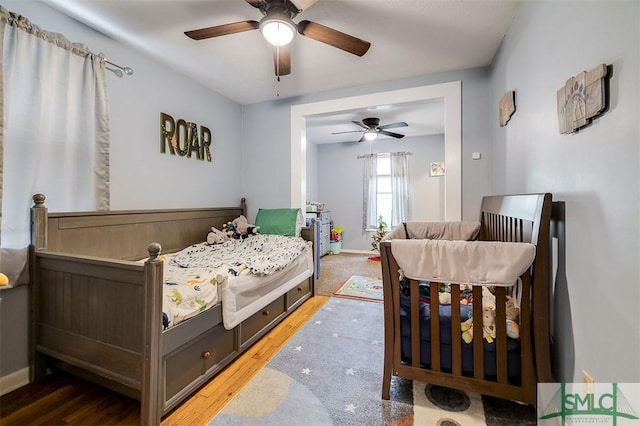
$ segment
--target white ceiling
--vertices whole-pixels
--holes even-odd
[[[294,18],[295,22],[306,19],[371,42],[371,48],[362,58],[298,34],[291,45],[291,74],[282,77],[279,83],[275,77],[272,48],[257,30],[196,41],[185,36],[184,31],[241,21],[262,19],[261,11],[242,0],[41,0],[53,7],[112,38],[141,51],[230,99],[242,104],[248,104],[379,82],[489,65],[511,21],[519,0],[320,0]],[[437,133],[433,123],[413,120],[412,116],[426,116],[414,106],[404,112],[400,106],[378,111],[359,111],[321,118],[308,124],[308,141],[320,143],[353,140],[347,135],[340,138],[330,133],[357,129],[351,121],[373,116],[380,118],[382,124],[404,120],[410,126],[396,130],[407,135]],[[119,64],[118,58],[105,53],[108,58]],[[422,105],[421,108],[438,108],[433,105]],[[329,126],[329,122],[336,122],[337,126]],[[317,138],[313,127],[318,127]]]

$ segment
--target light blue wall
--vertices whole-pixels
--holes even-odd
[[[570,306],[565,299],[557,309],[556,354],[559,380],[582,382],[581,370],[587,370],[597,382],[640,382],[640,277],[639,142],[639,97],[640,2],[634,1],[523,2],[491,67],[491,105],[496,106],[504,91],[515,90],[517,110],[505,129],[492,125],[493,152],[492,185],[496,192],[552,192],[555,199],[566,201],[566,283],[559,282],[559,294],[567,292]],[[610,109],[590,126],[570,135],[559,135],[556,102],[556,92],[568,78],[603,63],[614,66],[610,85]]]
[[[39,2],[33,1],[2,1],[2,5],[10,11],[23,14],[35,24],[48,31],[59,32],[72,41],[85,43],[95,52],[102,52],[113,62],[134,68],[134,75],[118,79],[112,72],[107,72],[111,130],[111,209],[138,209],[238,205],[242,195],[242,126],[240,105],[231,101],[112,39],[107,37]],[[26,287],[0,291],[0,378],[28,366],[28,295]],[[181,118],[208,127],[213,135],[212,162],[200,161],[160,153],[160,112],[166,112],[176,119]]]
[[[405,151],[412,152],[409,160],[412,194],[412,216],[407,220],[444,220],[444,177],[429,177],[429,163],[444,160],[444,135],[418,137],[407,137],[397,140],[386,138],[380,138],[371,143],[365,142],[359,143],[323,144],[317,146],[317,152],[319,199],[325,203],[325,208],[329,210],[335,226],[344,228],[342,249],[349,250],[370,251],[373,232],[362,232],[363,180],[364,160],[356,157],[366,154]]]
[[[194,207],[216,205],[237,205],[242,195],[238,184],[241,174],[240,158],[242,157],[241,106],[115,40],[91,29],[39,1],[2,1],[8,10],[23,14],[35,24],[48,31],[59,32],[71,41],[85,43],[96,53],[103,52],[107,58],[118,64],[134,68],[134,75],[119,78],[107,71],[111,130],[111,209]],[[160,153],[160,112],[208,127],[212,133],[212,162],[200,161]]]
[[[248,212],[249,218],[254,217],[259,207],[274,207],[289,206],[291,202],[290,161],[290,106],[295,105],[354,96],[455,81],[462,81],[462,150],[463,188],[462,210],[464,219],[477,220],[482,196],[491,192],[490,173],[492,143],[490,139],[492,123],[498,121],[486,107],[489,99],[488,68],[474,69],[438,74],[357,87],[294,98],[243,106],[244,152],[245,193],[250,203]],[[321,179],[324,169],[330,165],[318,164],[317,175],[310,178]],[[483,159],[479,161],[471,160],[471,152],[483,152]],[[361,205],[353,206],[353,216],[361,217]],[[323,196],[319,188],[318,196]]]

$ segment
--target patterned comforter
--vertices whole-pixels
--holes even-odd
[[[221,244],[209,245],[205,243],[196,244],[181,251],[173,256],[170,263],[175,266],[186,268],[202,267],[207,268],[217,268],[223,266],[228,266],[228,273],[232,275],[249,274],[257,276],[267,275],[282,269],[303,252],[308,243],[301,238],[286,237],[278,235],[262,235],[258,234],[244,239],[233,239]]]
[[[242,240],[231,240],[222,244],[210,245],[203,243],[195,244],[176,253],[161,256],[164,261],[163,274],[164,278],[163,325],[165,329],[175,325],[219,303],[219,287],[231,277],[238,276],[267,276],[283,269],[304,252],[309,243],[301,238],[285,237],[277,235],[256,235]]]

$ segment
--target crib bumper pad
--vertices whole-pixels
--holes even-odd
[[[474,221],[450,221],[446,222],[406,222],[398,225],[384,236],[383,241],[395,239],[426,239],[449,240],[464,240],[469,241],[477,239],[480,229],[480,222]]]
[[[478,284],[498,286],[512,286],[534,261],[536,248],[532,243],[521,243],[485,241],[458,241],[423,239],[392,239],[391,244],[392,252],[404,276],[412,279],[459,284]]]

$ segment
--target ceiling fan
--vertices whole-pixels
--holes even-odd
[[[369,49],[370,43],[339,31],[308,20],[303,20],[296,24],[292,20],[299,13],[314,5],[318,0],[244,0],[251,5],[259,9],[264,16],[260,21],[249,20],[198,29],[185,32],[185,35],[195,40],[199,40],[259,29],[267,41],[275,46],[274,55],[275,73],[278,78],[291,73],[291,62],[289,45],[296,32],[302,35],[340,49],[358,56],[363,56]]]
[[[383,125],[379,125],[381,119],[377,118],[366,118],[361,121],[363,122],[353,121],[351,122],[361,127],[366,130],[360,130],[341,132],[336,132],[331,134],[342,134],[347,133],[362,132],[363,134],[358,142],[362,142],[366,140],[373,140],[377,138],[378,134],[389,136],[400,139],[405,135],[388,131],[388,129],[403,127],[409,126],[406,122],[399,122]]]

